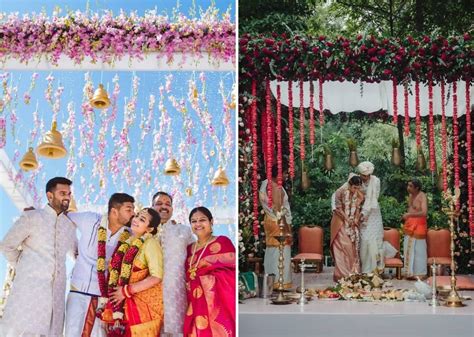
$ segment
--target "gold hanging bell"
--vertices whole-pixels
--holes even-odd
[[[52,129],[46,133],[43,137],[43,142],[39,145],[37,149],[37,153],[42,156],[53,159],[63,158],[67,153],[67,151],[63,145],[62,136],[60,132],[56,130],[57,126],[57,122],[53,121],[52,125]]]
[[[359,162],[357,151],[350,151],[349,160],[349,165],[352,167],[356,167],[358,166]]]
[[[93,108],[100,109],[104,109],[110,106],[110,101],[108,97],[108,93],[107,92],[102,84],[99,84],[99,86],[95,91],[93,97],[90,101],[90,103]]]
[[[302,179],[301,186],[303,191],[305,191],[309,188],[311,183],[309,177],[308,172],[304,169],[303,168],[302,175]]]
[[[28,171],[37,169],[38,167],[38,163],[32,147],[29,147],[29,149],[25,154],[21,160],[19,165],[24,171]]]
[[[185,193],[188,197],[191,197],[193,194],[192,188],[191,187],[187,187],[189,188],[186,188]]]
[[[423,152],[421,148],[419,148],[418,151],[417,159],[416,164],[416,169],[421,172],[425,171],[426,169],[426,160]]]
[[[181,169],[179,165],[175,159],[173,158],[169,158],[165,164],[165,169],[164,171],[165,175],[170,175],[172,176],[179,175],[181,171]]]
[[[78,210],[75,200],[73,196],[71,196],[71,197],[68,210],[67,212],[69,213],[70,212],[77,212]]]
[[[333,158],[331,153],[327,153],[326,155],[325,153],[324,165],[324,169],[327,171],[332,171],[334,169],[334,165]]]
[[[224,169],[220,166],[219,166],[217,171],[215,172],[213,180],[211,182],[212,185],[217,186],[227,186],[229,183],[229,179],[228,179]]]
[[[391,162],[394,166],[398,166],[397,167],[401,165],[401,153],[399,148],[397,147],[392,147],[392,151]]]

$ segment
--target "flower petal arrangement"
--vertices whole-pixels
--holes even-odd
[[[62,17],[55,15],[49,17],[44,13],[20,16],[16,13],[6,14],[0,12],[0,60],[4,61],[9,57],[18,59],[25,63],[44,56],[56,66],[61,55],[65,55],[78,64],[87,56],[94,62],[100,61],[110,63],[127,56],[131,59],[142,59],[149,52],[165,53],[168,62],[173,62],[173,53],[179,52],[199,56],[206,54],[214,61],[235,61],[235,24],[231,22],[230,13],[224,13],[220,19],[217,8],[209,7],[199,19],[178,15],[172,19],[167,16],[157,15],[155,11],[149,11],[140,17],[135,11],[128,14],[122,11],[117,17],[110,11],[105,11],[103,15],[96,13],[89,15],[80,11],[72,12]]]

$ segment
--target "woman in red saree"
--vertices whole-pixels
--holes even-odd
[[[336,209],[334,210],[331,222],[331,234],[330,249],[335,265],[333,279],[337,282],[340,278],[355,274],[360,273],[360,264],[359,251],[360,241],[359,228],[361,219],[361,215],[360,211],[364,198],[360,188],[362,184],[362,179],[358,176],[354,176],[349,179],[348,184],[345,184],[336,191],[335,196]]]
[[[154,209],[145,208],[132,219],[131,226],[132,236],[125,242],[120,242],[110,262],[109,291],[109,305],[101,317],[108,323],[107,336],[112,337],[120,336],[131,337],[158,337],[163,323],[163,297],[162,292],[163,262],[161,246],[158,241],[153,235],[157,233],[157,228],[160,223],[160,216]]]
[[[235,337],[235,306],[236,302],[235,295],[235,249],[230,239],[224,236],[216,237],[212,235],[213,218],[211,213],[206,207],[197,207],[190,212],[189,218],[194,234],[199,238],[197,242],[188,246],[186,264],[186,282],[188,306],[184,324],[184,336],[211,337]]]

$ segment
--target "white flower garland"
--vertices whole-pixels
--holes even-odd
[[[355,193],[352,194],[352,198],[350,198],[350,191],[348,188],[344,193],[344,207],[345,207],[344,211],[349,220],[344,222],[344,227],[347,234],[350,238],[352,242],[355,242],[358,251],[360,244],[360,237],[358,227],[353,225],[357,211],[357,194]]]

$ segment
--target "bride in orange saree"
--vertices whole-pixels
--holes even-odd
[[[331,234],[330,249],[335,265],[333,279],[336,281],[351,274],[355,274],[360,273],[360,262],[359,253],[360,237],[359,230],[361,215],[360,211],[364,198],[360,188],[363,180],[358,176],[354,176],[349,179],[348,184],[345,184],[336,191],[335,196],[336,209],[334,210],[331,222]]]
[[[235,306],[236,302],[235,293],[235,249],[230,239],[224,236],[212,236],[213,217],[211,213],[206,207],[197,207],[190,212],[189,218],[193,232],[198,238],[197,242],[188,246],[186,264],[186,283],[188,306],[184,324],[184,336],[213,337],[235,337]]]

